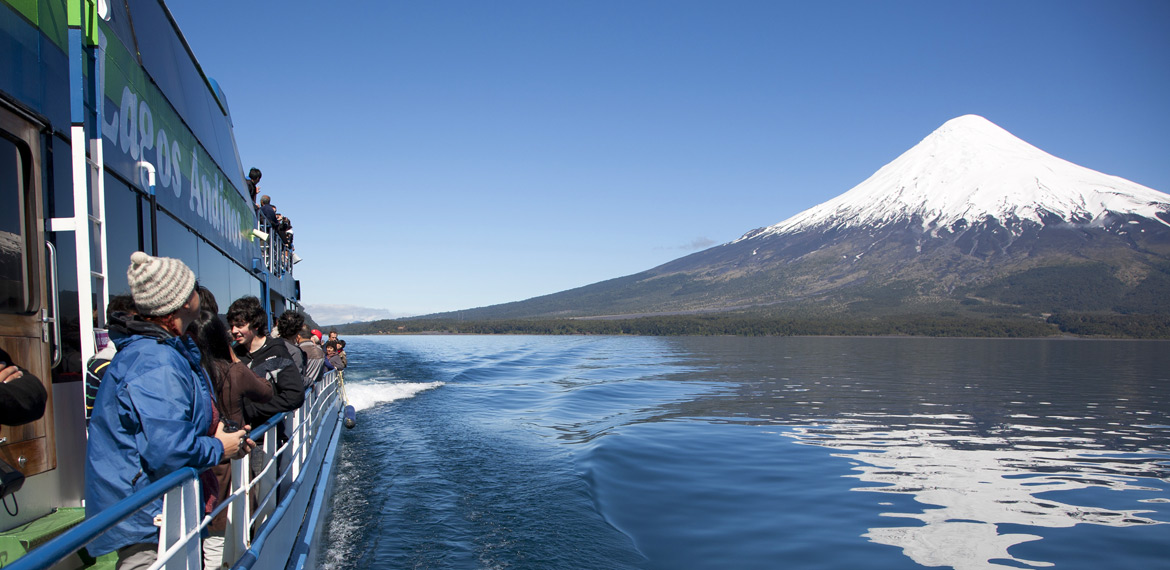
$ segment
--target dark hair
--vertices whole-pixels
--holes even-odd
[[[138,313],[132,295],[126,294],[112,296],[109,300],[106,310],[107,321],[111,320],[114,313],[117,312],[132,313],[130,314]]]
[[[289,310],[283,313],[278,317],[277,326],[279,333],[282,338],[292,340],[298,332],[299,333],[304,324],[304,317],[296,311]]]
[[[201,310],[205,310],[209,311],[214,315],[219,315],[219,306],[213,294],[206,287],[200,286],[197,289],[200,299]]]
[[[260,180],[262,176],[260,169],[253,167],[248,171],[248,178],[254,181]]]
[[[219,317],[213,312],[201,309],[198,317],[188,325],[186,332],[194,341],[200,352],[200,363],[208,375],[217,391],[224,384],[226,373],[226,366],[231,360],[230,336],[227,327]]]
[[[231,362],[231,339],[228,328],[216,314],[202,309],[199,316],[187,327],[187,332],[195,341],[201,352],[203,364],[207,368],[209,359],[216,359]]]
[[[338,349],[338,342],[336,341],[329,341],[325,343],[325,348],[333,348],[336,352]]]
[[[267,335],[267,316],[258,298],[254,296],[244,296],[234,301],[229,307],[226,315],[228,323],[234,325],[239,323],[248,324],[257,335]]]

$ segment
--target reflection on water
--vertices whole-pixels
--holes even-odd
[[[739,383],[739,389],[724,398],[693,405],[692,414],[747,423],[780,423],[794,426],[782,432],[800,443],[830,448],[853,465],[850,476],[864,483],[852,490],[909,495],[923,508],[916,512],[883,512],[880,516],[908,520],[907,525],[872,527],[863,535],[874,543],[894,546],[922,566],[964,569],[996,567],[1052,567],[1054,562],[1013,557],[1008,548],[1043,538],[1024,529],[1065,528],[1081,524],[1120,527],[1170,524],[1164,504],[1170,502],[1170,386],[1166,344],[1059,341],[992,341],[928,339],[771,339],[754,343],[729,343],[707,352],[708,372]],[[1104,504],[1128,508],[1104,508],[1094,490],[1122,491]],[[734,370],[718,361],[736,362]]]
[[[1151,471],[1151,455],[1084,449],[1099,446],[1090,438],[1026,436],[1035,426],[1020,426],[1019,433],[984,437],[957,434],[947,430],[949,426],[965,432],[972,418],[962,415],[921,415],[892,418],[877,416],[851,418],[816,428],[799,428],[791,432],[799,441],[843,451],[836,455],[854,461],[855,478],[870,484],[854,490],[907,494],[928,507],[917,513],[882,513],[888,517],[917,519],[922,525],[873,528],[864,536],[877,543],[900,547],[906,555],[923,566],[946,566],[962,569],[987,567],[992,560],[1010,560],[1035,566],[1052,566],[1049,562],[1022,560],[1007,553],[1010,546],[1042,538],[1033,534],[1001,533],[997,525],[1008,524],[1055,528],[1094,524],[1118,527],[1167,523],[1141,516],[1151,510],[1115,510],[1061,502],[1043,494],[1100,487],[1116,491],[1160,491],[1141,484],[1142,479],[1160,475]],[[913,427],[889,429],[890,419]]]

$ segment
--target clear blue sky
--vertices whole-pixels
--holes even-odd
[[[850,189],[951,118],[969,113],[980,114],[1050,154],[1170,193],[1170,1],[706,1],[354,1],[340,2],[205,0],[169,5],[203,67],[227,92],[242,161],[265,171],[261,187],[294,222],[305,304],[346,304],[414,314],[469,308],[529,298],[638,272],[781,220]]]

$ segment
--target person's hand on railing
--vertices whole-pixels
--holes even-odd
[[[220,422],[215,437],[221,441],[224,449],[224,457],[230,459],[239,459],[244,457],[255,447],[256,443],[248,437],[248,432],[251,428],[250,424],[230,431],[229,432],[224,422]]]

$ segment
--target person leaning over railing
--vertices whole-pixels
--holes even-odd
[[[329,363],[331,364],[331,368],[340,371],[345,369],[346,365],[341,356],[337,341],[330,341],[326,343],[326,348],[325,352]]]
[[[185,466],[201,470],[217,464],[225,457],[243,457],[256,444],[239,432],[229,433],[219,419],[209,381],[200,364],[200,353],[193,340],[182,333],[200,313],[200,299],[194,274],[182,261],[134,252],[127,275],[139,316],[111,321],[109,334],[118,347],[99,388],[90,424],[85,473],[86,517],[91,517],[151,483]],[[146,508],[126,518],[95,539],[88,547],[92,556],[118,551],[118,570],[148,568],[157,558],[159,531],[153,520],[163,510],[161,496]]]

